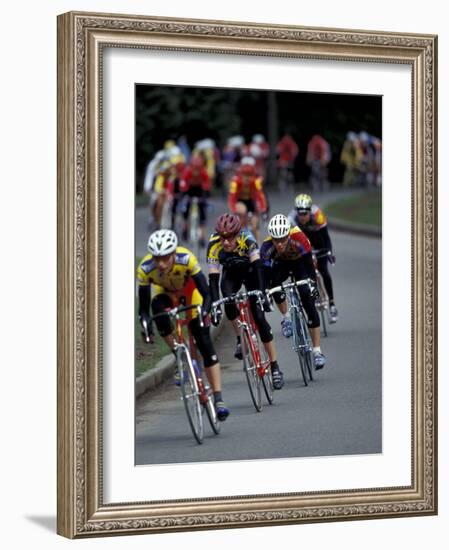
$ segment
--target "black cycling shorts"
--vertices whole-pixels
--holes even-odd
[[[292,273],[296,280],[299,280],[308,278],[307,270],[301,260],[296,260],[292,261],[277,261],[272,264],[271,273],[270,287],[274,287],[278,286],[288,278],[290,273]],[[308,286],[303,285],[298,288],[302,303],[308,319],[308,326],[311,328],[315,328],[320,326],[320,321],[318,313],[316,309],[315,302],[309,290]],[[282,303],[285,299],[285,293],[276,293],[272,296],[277,304]]]
[[[229,270],[223,269],[221,281],[221,290],[223,297],[229,296],[239,291],[243,283],[247,290],[254,290],[258,289],[256,274],[250,263],[246,269],[242,266],[237,270]],[[250,303],[251,311],[256,325],[259,331],[260,336],[263,343],[267,343],[273,340],[273,336],[271,327],[267,321],[264,312],[259,305],[256,297],[250,297]],[[225,304],[225,312],[228,319],[232,321],[238,317],[238,310],[236,304]]]
[[[205,367],[209,367],[215,365],[219,360],[210,336],[210,328],[206,326],[201,327],[198,318],[194,318],[189,323],[189,328],[202,357]],[[155,315],[173,307],[173,303],[170,297],[165,294],[159,294],[153,298],[151,305],[153,314]],[[154,319],[159,333],[163,337],[167,336],[173,332],[173,326],[168,316],[161,316]]]

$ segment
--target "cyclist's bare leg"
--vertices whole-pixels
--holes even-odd
[[[233,327],[234,332],[237,337],[240,336],[240,331],[239,322],[237,318],[233,320],[232,319],[231,323]]]
[[[312,344],[314,348],[319,347],[320,347],[320,328],[319,326],[314,328],[309,328],[310,336],[311,334]]]
[[[220,362],[213,365],[204,369],[206,373],[207,378],[214,392],[221,392],[222,387],[221,386],[221,375]]]
[[[288,311],[288,307],[287,302],[285,299],[284,301],[278,304],[277,305],[277,306],[279,310],[282,315],[286,315]]]
[[[173,333],[163,337],[169,348],[172,350],[174,349],[175,340],[174,335]]]
[[[251,218],[251,230],[257,242],[259,242],[259,236],[260,238],[259,231],[259,217],[258,215],[254,213]]]
[[[163,207],[165,200],[165,193],[160,193],[157,197],[154,209],[154,216],[156,224],[159,226],[161,221]]]
[[[271,363],[275,362],[277,359],[277,355],[274,340],[272,340],[272,341],[264,343],[263,344],[264,347],[269,357]]]

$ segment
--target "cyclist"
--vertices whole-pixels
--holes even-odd
[[[251,217],[250,222],[252,232],[258,243],[259,239],[259,214],[266,214],[268,207],[267,199],[263,189],[263,179],[257,175],[254,164],[254,159],[247,159],[244,157],[240,166],[235,176],[230,183],[230,188],[228,198],[228,206],[232,213],[236,213],[236,205],[238,201],[243,202],[246,206]]]
[[[291,223],[298,226],[306,235],[310,241],[314,250],[327,249],[331,254],[317,259],[317,267],[323,278],[323,280],[329,299],[329,308],[330,322],[335,323],[338,319],[338,312],[335,305],[332,279],[328,269],[328,262],[335,263],[335,257],[332,251],[332,245],[328,230],[326,217],[323,212],[317,205],[313,204],[312,198],[306,194],[299,194],[295,199],[295,209],[290,212],[289,217]]]
[[[137,269],[137,275],[139,307],[138,311],[140,321],[143,328],[145,322],[149,326],[149,313],[150,305],[154,315],[167,310],[184,301],[186,305],[201,305],[203,320],[207,317],[210,309],[211,297],[207,280],[196,258],[188,249],[178,246],[178,240],[174,231],[167,229],[162,229],[151,233],[148,242],[148,253],[141,261]],[[224,421],[230,413],[223,401],[221,387],[221,373],[217,355],[210,337],[210,331],[208,326],[201,327],[197,314],[193,312],[189,323],[189,327],[198,348],[203,358],[206,374],[213,390],[215,406],[219,420]],[[174,349],[173,327],[168,316],[162,316],[155,319],[158,331],[172,350]],[[175,373],[175,382],[179,385],[179,373]]]
[[[251,141],[246,147],[246,154],[251,157],[255,159],[255,166],[257,173],[264,177],[266,173],[266,164],[267,164],[270,152],[269,145],[262,134],[254,134]]]
[[[310,168],[310,177],[309,181],[312,189],[325,189],[328,185],[328,166],[331,159],[331,151],[329,143],[320,135],[316,134],[309,140],[307,148],[306,163]]]
[[[185,170],[183,174],[180,186],[180,190],[187,198],[186,206],[184,212],[184,225],[182,233],[183,240],[187,240],[188,232],[188,220],[192,197],[198,197],[199,218],[200,226],[200,246],[205,247],[205,231],[206,221],[207,199],[210,194],[210,179],[201,157],[194,155],[191,159],[190,163]]]
[[[164,205],[168,199],[172,199],[171,218],[171,226],[174,227],[176,212],[180,190],[180,183],[181,175],[184,169],[185,163],[185,159],[179,147],[174,146],[169,149],[165,149],[165,160],[160,165],[153,187],[156,197],[153,214],[156,227],[159,228],[161,224]],[[168,140],[166,143],[172,141]]]
[[[276,149],[278,158],[277,163],[281,185],[289,184],[294,182],[294,165],[299,152],[298,145],[287,131],[277,144]]]
[[[209,269],[209,282],[211,291],[212,301],[219,299],[219,281],[223,298],[238,292],[243,283],[248,291],[258,289],[264,292],[264,284],[263,267],[257,242],[251,232],[241,229],[241,223],[239,217],[233,214],[224,214],[217,219],[215,231],[210,238],[208,249],[207,258]],[[283,376],[278,365],[275,345],[271,328],[265,317],[264,312],[259,306],[256,297],[250,297],[250,303],[251,311],[262,341],[270,360],[274,389],[281,389],[284,383]],[[234,356],[238,359],[243,359],[242,349],[237,319],[238,311],[235,304],[225,304],[225,312],[227,317],[231,322],[237,338],[236,347]],[[271,311],[269,300],[265,297],[263,310]],[[222,266],[222,274],[220,283],[220,266]]]
[[[292,227],[288,218],[282,214],[278,214],[271,218],[268,224],[268,231],[269,235],[264,241],[260,249],[260,253],[271,287],[278,286],[292,273],[297,280],[308,278],[316,280],[311,251],[311,245],[306,235],[296,226]],[[308,319],[308,324],[312,341],[313,349],[314,365],[316,370],[323,368],[325,364],[325,357],[320,348],[320,324],[319,317],[315,304],[314,297],[305,285],[298,288],[302,303]],[[289,338],[292,334],[292,324],[286,300],[285,293],[275,293],[273,297],[283,317],[281,324],[282,334]]]

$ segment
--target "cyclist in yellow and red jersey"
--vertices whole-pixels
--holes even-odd
[[[154,315],[175,307],[182,302],[186,305],[200,305],[202,310],[202,317],[206,320],[209,313],[211,302],[211,296],[207,280],[196,258],[188,249],[178,246],[178,240],[173,230],[161,229],[151,234],[148,241],[148,253],[141,261],[137,269],[138,296],[139,302],[139,318],[142,325],[150,326],[150,306]],[[214,400],[218,419],[222,421],[226,419],[229,414],[229,410],[223,402],[221,388],[221,373],[217,355],[210,337],[210,329],[206,322],[201,327],[196,311],[192,310],[189,327],[198,348],[203,358],[206,374],[214,393]],[[172,351],[174,347],[173,326],[168,316],[154,318],[158,331]],[[179,373],[175,373],[175,382],[179,385]]]
[[[184,225],[182,233],[183,240],[187,240],[188,230],[188,220],[192,197],[198,197],[199,220],[200,226],[200,246],[205,247],[205,230],[206,222],[207,200],[210,196],[211,182],[203,161],[201,157],[194,155],[191,159],[189,164],[183,172],[180,190],[187,198],[186,206],[184,212]]]
[[[265,214],[268,210],[268,202],[263,187],[263,179],[257,175],[254,165],[250,164],[242,164],[230,184],[228,200],[229,208],[233,214],[236,212],[236,206],[238,201],[242,202],[246,205],[248,213],[251,215],[250,224],[251,222],[251,229],[258,243],[259,239],[259,214]]]
[[[328,230],[326,217],[322,210],[315,204],[313,204],[312,198],[306,194],[299,194],[295,199],[295,209],[290,212],[289,217],[290,221],[304,232],[307,236],[315,250],[324,250],[330,253],[317,258],[317,267],[323,278],[323,280],[329,299],[329,306],[330,322],[335,323],[338,319],[338,313],[335,305],[333,283],[331,276],[328,269],[328,262],[335,263],[332,244]]]
[[[269,237],[264,240],[260,250],[260,255],[266,271],[266,276],[271,287],[279,286],[292,273],[296,280],[309,278],[316,282],[315,272],[312,259],[312,250],[310,242],[304,233],[297,227],[292,227],[287,217],[282,214],[278,214],[271,218],[268,224]],[[299,291],[304,309],[307,315],[309,328],[313,347],[314,366],[317,370],[323,368],[325,361],[325,357],[320,348],[320,322],[318,313],[316,309],[314,297],[307,286],[299,286]],[[292,334],[292,324],[285,294],[282,292],[272,295],[283,317],[281,324],[282,334],[289,338]]]

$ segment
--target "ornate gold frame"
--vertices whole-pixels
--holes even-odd
[[[91,536],[287,524],[292,523],[421,515],[437,513],[436,358],[437,332],[436,319],[437,247],[436,162],[437,36],[329,29],[87,13],[66,13],[58,19],[58,533],[73,538]],[[412,346],[412,485],[405,487],[299,494],[218,498],[186,501],[104,504],[102,497],[102,312],[101,91],[101,55],[104,46],[258,55],[408,64],[412,70],[412,219]]]

